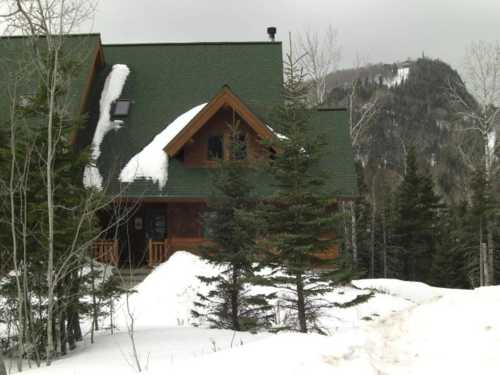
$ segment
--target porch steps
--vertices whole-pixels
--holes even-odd
[[[152,272],[152,268],[147,267],[131,268],[125,267],[121,267],[123,268],[118,268],[114,270],[113,276],[118,282],[119,286],[123,289],[129,290],[133,288],[139,284]]]

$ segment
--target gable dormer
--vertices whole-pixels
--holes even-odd
[[[187,167],[207,167],[214,166],[219,159],[229,159],[229,147],[232,137],[232,126],[238,123],[238,133],[244,149],[242,156],[252,159],[258,159],[268,151],[261,144],[262,140],[272,138],[273,134],[269,128],[242,102],[240,98],[233,93],[229,87],[225,86],[169,143],[165,148],[165,152],[171,157],[179,157]]]

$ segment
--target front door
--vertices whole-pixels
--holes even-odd
[[[145,224],[145,213],[148,211],[143,207],[139,207],[132,216],[128,226],[129,230],[129,235],[128,257],[127,262],[132,266],[141,266],[145,264],[147,259],[147,246]]]
[[[148,207],[147,212],[147,217],[146,236],[147,240],[160,241],[164,241],[167,237],[167,214],[166,206],[156,206],[154,207]]]

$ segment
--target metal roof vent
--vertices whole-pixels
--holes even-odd
[[[275,41],[275,37],[277,30],[277,28],[275,27],[268,27],[267,30],[267,32],[272,43],[273,42]]]

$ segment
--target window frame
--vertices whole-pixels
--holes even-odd
[[[212,161],[223,160],[224,158],[224,136],[220,134],[213,134],[208,136],[206,144],[207,147],[206,158],[207,161]],[[211,140],[212,140],[217,138],[220,142],[220,156],[215,154],[216,153],[211,153]],[[218,151],[217,154],[219,153]]]

